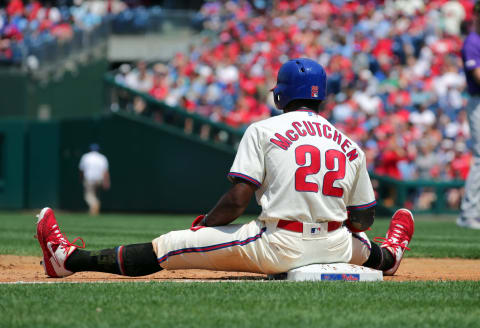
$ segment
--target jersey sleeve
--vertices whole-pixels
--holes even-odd
[[[463,52],[464,50],[464,60],[465,70],[469,71],[474,69],[480,67],[480,45],[473,42],[467,42],[464,47]]]
[[[254,184],[258,187],[260,187],[263,181],[265,169],[264,153],[262,149],[262,145],[259,130],[252,124],[245,132],[239,145],[235,159],[228,175],[229,180],[233,182],[234,179],[239,178],[250,182]]]
[[[376,205],[376,202],[374,193],[370,178],[366,166],[366,160],[364,155],[361,164],[357,172],[355,182],[354,182],[347,206],[347,210],[357,210],[366,209]]]

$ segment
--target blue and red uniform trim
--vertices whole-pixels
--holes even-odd
[[[367,246],[368,249],[371,250],[371,246],[369,242],[365,239],[361,237],[357,234],[353,233],[352,236],[359,240],[360,240],[360,242]]]
[[[376,205],[377,204],[376,200],[375,200],[371,202],[366,204],[360,205],[348,206],[347,209],[350,210],[358,210],[367,209]]]
[[[262,237],[263,233],[266,231],[266,227],[263,227],[259,233],[252,237],[250,237],[244,240],[236,240],[219,244],[212,245],[200,247],[195,247],[185,248],[168,252],[168,253],[157,259],[158,263],[160,264],[165,261],[171,256],[189,253],[201,253],[213,251],[229,247],[238,246],[243,246],[255,241]]]
[[[257,180],[247,175],[241,173],[235,172],[231,172],[227,175],[230,176],[243,179],[250,182],[254,184],[258,187],[262,186],[261,185],[261,183]]]
[[[123,257],[123,252],[124,246],[120,246],[116,248],[117,258],[117,263],[119,270],[122,275],[125,275],[125,271]]]

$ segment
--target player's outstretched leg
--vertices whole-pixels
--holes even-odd
[[[161,270],[159,265],[151,242],[142,244],[128,245],[97,251],[85,251],[77,248],[84,248],[85,244],[81,238],[76,238],[73,243],[69,242],[60,230],[56,219],[53,210],[47,207],[42,210],[38,216],[37,227],[37,237],[43,252],[43,263],[46,274],[50,277],[65,277],[71,275],[75,272],[88,271],[103,272],[129,276],[138,276],[151,274]],[[76,240],[82,240],[82,246],[74,244]]]
[[[403,256],[405,250],[409,250],[408,245],[410,242],[414,233],[414,219],[412,213],[406,209],[399,209],[393,215],[385,238],[381,237],[374,238],[374,241],[381,242],[380,246],[372,242],[371,245],[371,251],[369,259],[362,265],[372,268],[383,271],[385,275],[392,275],[397,271]]]

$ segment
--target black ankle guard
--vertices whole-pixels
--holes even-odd
[[[363,266],[378,270],[381,265],[383,261],[383,256],[381,248],[376,244],[372,242],[371,245],[371,250],[370,255],[368,259],[363,265]]]
[[[127,276],[139,276],[148,275],[159,271],[163,269],[158,264],[156,255],[153,249],[152,243],[145,243],[143,244],[136,244],[124,246],[124,250],[122,256],[123,260],[124,270],[123,274]]]
[[[378,270],[385,271],[393,267],[395,260],[391,253],[385,248],[381,248],[378,244],[371,242],[371,250],[370,255],[367,261],[363,265],[363,266]]]
[[[388,248],[381,248],[383,256],[383,261],[380,270],[385,271],[386,271],[392,268],[395,264],[395,259],[393,255],[386,249]]]

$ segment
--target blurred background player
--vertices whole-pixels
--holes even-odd
[[[89,207],[89,213],[92,215],[96,215],[99,213],[101,204],[97,194],[98,189],[101,187],[105,190],[110,189],[110,183],[109,164],[107,158],[99,152],[100,148],[98,144],[94,143],[89,146],[90,151],[82,156],[79,165],[81,181],[83,181],[84,191],[84,198]]]
[[[469,95],[471,96],[466,107],[472,142],[473,160],[466,183],[464,196],[462,200],[460,216],[457,221],[458,226],[475,229],[480,229],[480,1],[477,1],[474,8],[474,30],[468,35],[463,44],[462,55]]]

